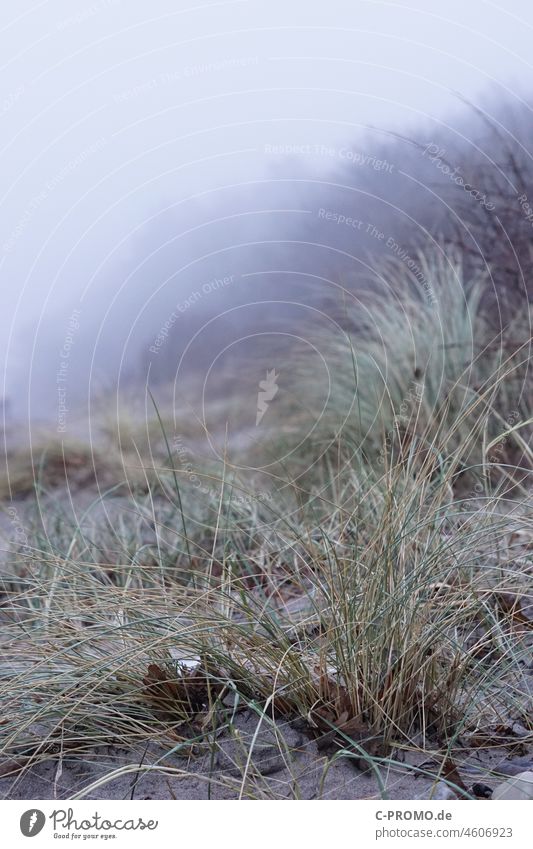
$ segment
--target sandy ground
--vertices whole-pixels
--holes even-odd
[[[379,773],[362,771],[355,758],[339,757],[333,749],[322,751],[311,737],[302,721],[278,723],[275,728],[257,728],[258,716],[249,710],[236,716],[233,737],[219,738],[209,751],[207,745],[187,758],[170,755],[154,744],[133,750],[114,746],[101,746],[82,756],[67,754],[28,764],[22,770],[5,766],[0,778],[0,798],[23,799],[236,799],[240,798],[325,799],[362,799],[387,797],[393,799],[431,799],[445,788],[424,775],[417,774],[417,767],[437,774],[441,764],[426,754],[395,755],[396,759],[403,760],[401,766],[381,767]],[[491,752],[465,751],[458,761],[464,782],[470,793],[476,783],[492,789],[507,776],[533,768],[533,750],[517,747],[514,752],[495,749]],[[13,537],[13,523],[6,514],[0,513],[0,560],[4,568],[9,539]],[[87,490],[77,494],[76,507],[85,506],[95,495]],[[16,509],[23,525],[28,502],[19,502]],[[533,668],[525,672],[533,683]]]
[[[170,756],[163,761],[169,771],[156,767],[148,768],[158,759],[155,750],[129,751],[115,747],[99,747],[91,758],[65,758],[45,761],[18,775],[8,776],[0,780],[1,798],[64,799],[76,797],[94,799],[236,799],[240,798],[337,799],[380,798],[379,788],[375,776],[360,771],[349,758],[332,759],[330,755],[320,753],[316,744],[296,728],[287,725],[274,736],[273,732],[260,733],[256,739],[248,771],[246,767],[251,739],[258,724],[255,716],[240,718],[241,739],[221,740],[216,754],[207,753],[190,760]],[[408,772],[383,772],[382,776],[390,798],[428,797],[432,783],[422,778],[416,778]],[[98,780],[123,767],[132,767],[131,771],[113,778],[98,786],[94,786]]]
[[[100,799],[269,799],[362,799],[381,798],[380,781],[389,799],[438,798],[445,787],[416,772],[416,768],[438,771],[438,764],[423,754],[408,754],[401,766],[381,767],[379,777],[371,771],[363,773],[353,758],[335,756],[334,750],[321,752],[301,721],[279,723],[273,728],[258,727],[258,717],[250,710],[236,717],[234,735],[217,739],[215,750],[199,752],[189,759],[170,754],[162,760],[162,750],[153,745],[129,751],[115,746],[99,747],[89,756],[80,757],[66,756],[47,760],[0,778],[0,797],[6,799],[68,799],[77,798]],[[491,754],[467,753],[458,761],[462,778],[470,793],[476,783],[492,789],[506,777],[533,767],[533,752],[512,756],[505,750],[494,750]]]

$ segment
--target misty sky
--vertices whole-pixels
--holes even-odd
[[[32,367],[32,395],[46,412],[46,396],[55,404],[55,377],[66,341],[88,363],[95,352],[100,372],[122,355],[129,326],[148,337],[164,318],[161,302],[150,298],[159,287],[170,303],[188,296],[188,272],[174,273],[212,249],[201,225],[212,217],[239,215],[239,208],[226,203],[226,186],[270,179],[278,166],[323,175],[368,126],[409,130],[431,122],[453,122],[461,107],[457,93],[477,102],[503,92],[517,100],[529,93],[532,81],[533,6],[530,1],[437,0],[354,0],[318,2],[311,0],[236,0],[214,3],[185,0],[47,0],[40,2],[21,1],[4,7],[0,25],[1,204],[0,214],[1,334],[0,360],[4,373],[4,395],[23,408]],[[151,279],[140,266],[172,233],[180,246]],[[303,147],[290,161],[272,152],[279,145]],[[232,241],[248,231],[245,213],[231,232]],[[215,267],[221,276],[232,271],[225,258]],[[290,205],[284,196],[282,214],[291,216]]]

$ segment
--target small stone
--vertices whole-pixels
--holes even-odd
[[[505,775],[514,776],[525,771],[529,771],[533,770],[533,756],[529,755],[512,758],[512,760],[499,762],[497,766],[497,771]]]
[[[492,799],[509,800],[533,800],[533,771],[526,771],[519,774],[508,779],[501,784],[497,786],[493,793]]]
[[[279,749],[275,746],[256,744],[253,749],[250,761],[250,769],[259,773],[264,776],[271,775],[284,769],[285,763],[283,756]],[[240,745],[228,745],[226,740],[226,747],[221,746],[216,757],[216,765],[221,772],[231,776],[242,777],[248,758],[248,752]]]
[[[531,736],[531,732],[527,729],[519,722],[515,722],[511,727],[512,733],[517,737],[523,738],[527,738]]]
[[[431,799],[445,800],[454,799],[458,799],[452,788],[446,783],[440,780],[437,784],[436,788],[431,790],[429,797]]]

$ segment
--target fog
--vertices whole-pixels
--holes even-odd
[[[505,3],[417,0],[409,3],[354,0],[328,3],[246,2],[197,3],[181,0],[118,0],[21,2],[7,12],[0,33],[2,63],[0,109],[2,117],[0,239],[2,391],[8,417],[61,421],[105,388],[167,380],[198,368],[204,373],[223,350],[235,350],[250,333],[274,338],[287,320],[297,327],[307,304],[327,302],[332,279],[351,286],[371,270],[373,253],[400,252],[406,227],[416,231],[430,244],[451,219],[450,181],[439,167],[439,152],[483,145],[483,123],[472,105],[511,134],[508,111],[530,117],[532,8],[526,0],[509,0]],[[278,303],[293,300],[305,306],[296,308]]]

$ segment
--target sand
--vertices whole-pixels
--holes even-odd
[[[341,757],[335,748],[322,752],[301,721],[279,722],[273,727],[258,726],[258,715],[248,710],[235,717],[233,735],[218,738],[211,751],[200,748],[187,758],[171,754],[161,759],[165,752],[154,743],[131,749],[114,746],[100,746],[89,754],[56,756],[28,766],[0,779],[0,797],[6,799],[250,799],[380,799],[384,791],[389,799],[426,799],[441,795],[444,787],[417,773],[417,769],[438,770],[438,760],[425,753],[396,754],[396,758],[405,758],[402,765],[381,767],[378,774],[361,771],[355,758]],[[505,749],[480,754],[473,750],[462,755],[459,763],[461,775],[469,792],[476,783],[493,789],[503,780],[494,776],[495,770],[502,776],[515,774],[533,766],[533,752],[512,756]]]

